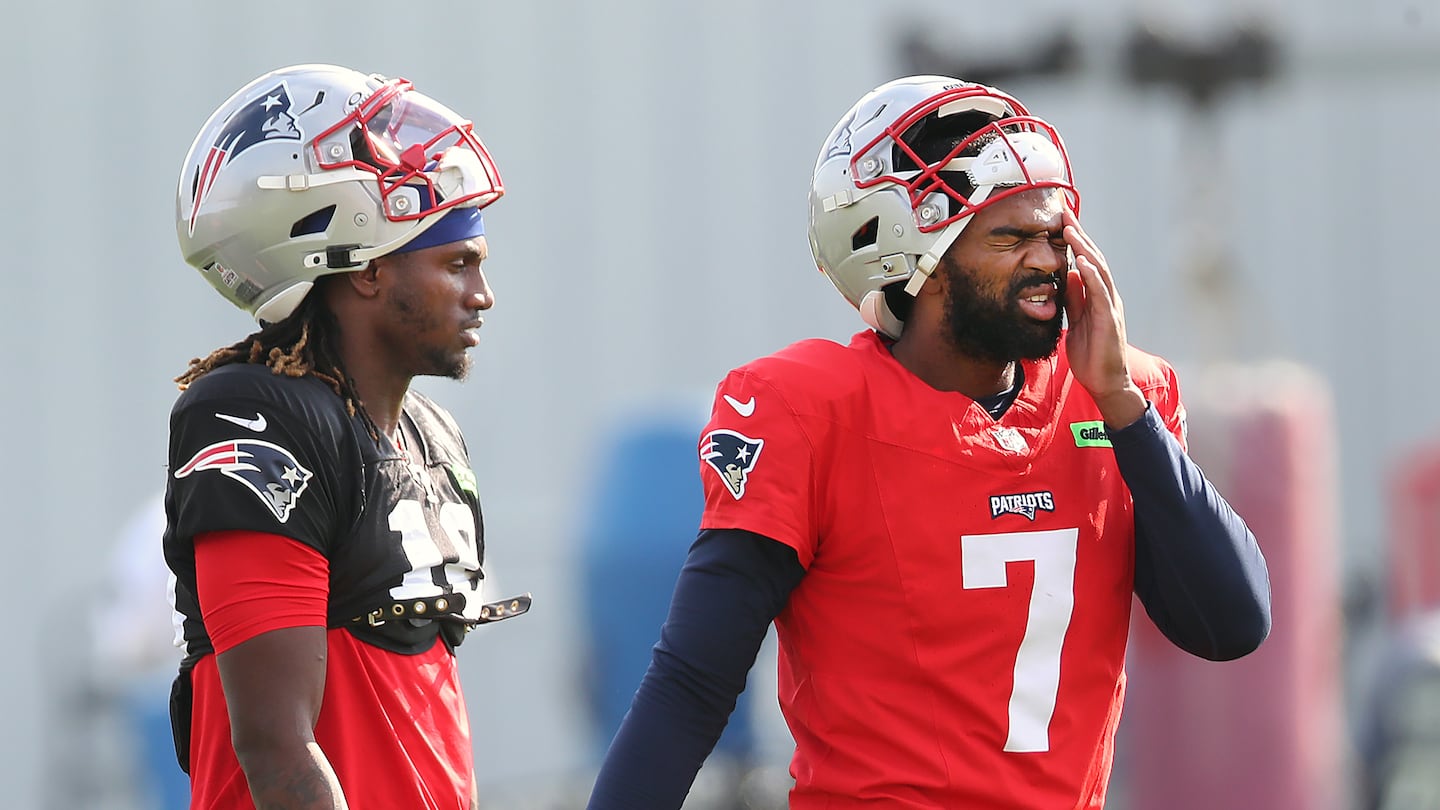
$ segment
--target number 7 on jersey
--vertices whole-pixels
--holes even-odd
[[[1078,528],[962,536],[962,584],[965,589],[1008,587],[1007,562],[1034,561],[1034,579],[1025,631],[1016,656],[1013,685],[1008,708],[1008,734],[1004,750],[1010,752],[1043,752],[1049,750],[1048,728],[1054,712],[1059,682],[1061,651],[1074,606],[1074,581]]]

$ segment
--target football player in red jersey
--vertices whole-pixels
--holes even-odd
[[[1165,361],[1127,345],[1121,298],[1104,257],[1082,228],[1068,158],[1057,131],[999,90],[946,77],[917,76],[886,83],[863,97],[838,123],[820,150],[810,197],[810,240],[817,263],[870,327],[845,344],[809,339],[740,367],[721,381],[698,451],[707,505],[647,673],[601,767],[589,804],[591,810],[677,809],[725,722],[772,620],[779,637],[779,702],[795,740],[791,808],[1102,808],[1125,688],[1124,658],[1133,592],[1172,642],[1207,660],[1234,659],[1257,649],[1270,628],[1268,571],[1254,536],[1185,453],[1185,416],[1175,373]]]
[[[482,603],[483,522],[467,447],[451,414],[409,387],[415,375],[463,377],[493,295],[481,267],[488,251],[480,210],[504,194],[500,176],[469,123],[406,82],[328,65],[301,65],[267,73],[233,94],[202,127],[183,164],[177,199],[177,232],[184,258],[224,297],[259,320],[259,331],[190,363],[171,415],[164,554],[175,577],[174,606],[186,654],[170,700],[177,755],[191,777],[192,809],[472,810],[477,804],[470,730],[454,654],[470,627],[528,608],[528,596],[490,606]]]

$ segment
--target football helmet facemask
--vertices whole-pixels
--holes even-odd
[[[183,256],[224,298],[266,324],[290,315],[320,275],[362,269],[369,260],[400,249],[457,208],[483,209],[505,193],[497,167],[467,120],[420,92],[408,80],[387,78],[330,65],[298,65],[267,73],[241,88],[211,115],[194,140],[181,170],[176,201],[177,234]],[[482,232],[477,212],[474,233]]]
[[[898,282],[913,297],[976,212],[999,200],[1032,188],[1061,188],[1078,214],[1080,197],[1073,184],[1068,156],[1058,133],[1050,124],[1030,115],[1017,99],[991,87],[942,76],[912,76],[888,82],[867,93],[841,118],[823,144],[815,166],[809,198],[809,241],[817,265],[871,327],[894,338],[902,331],[904,314],[893,312],[882,289]]]

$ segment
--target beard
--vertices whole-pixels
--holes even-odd
[[[1060,273],[1056,315],[1047,321],[1036,321],[1020,309],[1018,296],[1024,288],[1058,280],[1054,275],[1035,273],[1021,277],[1012,282],[1002,300],[988,298],[976,281],[977,272],[957,265],[945,269],[949,279],[944,312],[948,337],[953,346],[965,354],[986,361],[997,363],[1047,358],[1055,353],[1064,324],[1064,309],[1058,303],[1064,299],[1065,275]]]
[[[471,358],[465,349],[436,345],[419,345],[417,366],[413,371],[413,376],[435,376],[463,380],[468,376],[471,364]],[[428,334],[443,333],[444,324],[439,323],[437,319],[426,317],[417,295],[403,288],[398,288],[392,293],[389,303],[399,323],[403,325],[405,333],[419,339]],[[458,335],[458,323],[453,331]]]
[[[423,373],[433,376],[439,376],[461,381],[466,379],[470,371],[472,359],[468,353],[462,351],[458,356],[438,350],[433,350],[427,357],[434,371]]]

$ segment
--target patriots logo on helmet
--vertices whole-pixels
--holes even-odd
[[[744,495],[749,473],[753,470],[764,444],[764,440],[751,438],[732,430],[718,429],[707,434],[702,441],[700,448],[700,458],[718,473],[733,497],[738,501]]]
[[[269,442],[246,439],[234,439],[214,443],[200,450],[173,474],[176,479],[184,478],[195,472],[217,470],[226,476],[243,484],[264,503],[281,523],[287,522],[299,497],[305,490],[313,474],[302,466],[291,452],[284,448]]]
[[[889,104],[881,103],[876,110],[863,121],[857,123],[855,119],[859,109],[852,112],[840,130],[828,149],[825,157],[826,161],[837,156],[851,154],[853,150],[852,141],[853,130],[864,126],[880,116]]]
[[[835,140],[830,143],[828,149],[825,153],[825,160],[851,153],[856,149],[850,142],[851,136],[855,131],[879,117],[890,105],[882,103],[876,110],[866,117],[864,121],[855,121],[855,117],[860,114],[860,110],[852,111],[840,129],[840,133],[835,134]]]
[[[291,100],[286,83],[282,81],[236,112],[226,123],[210,146],[203,164],[196,166],[192,182],[194,199],[189,218],[189,229],[192,236],[198,211],[220,173],[231,160],[253,145],[274,140],[301,141],[303,134],[292,111]]]
[[[849,155],[852,151],[851,137],[855,112],[851,112],[841,126],[827,149],[824,160],[828,160],[841,155]]]

